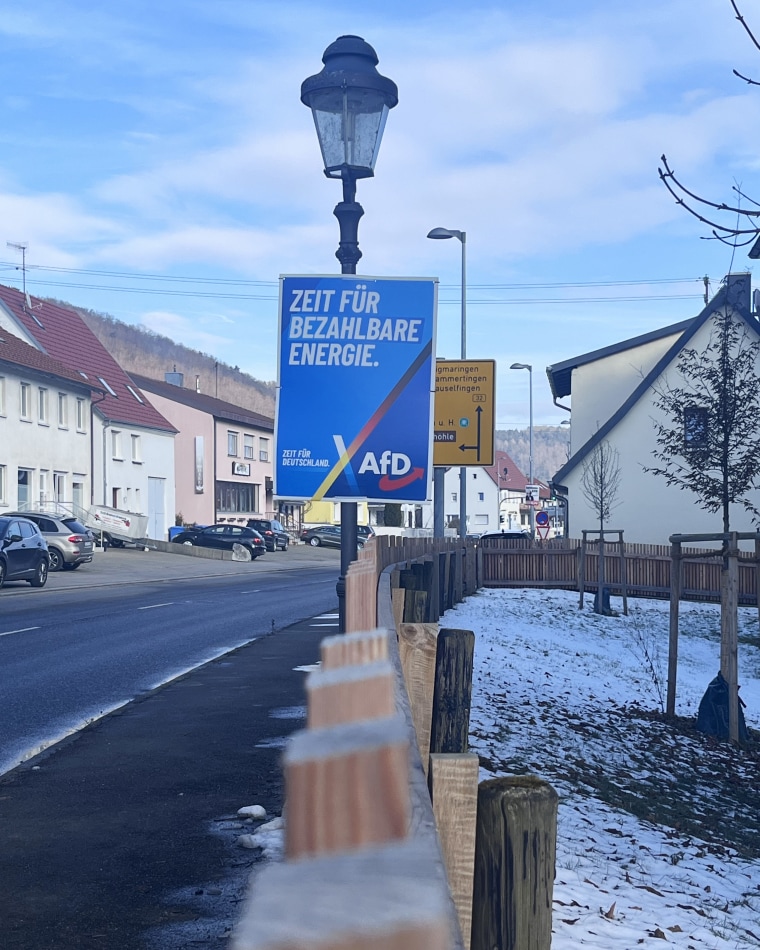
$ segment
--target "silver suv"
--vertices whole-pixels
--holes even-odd
[[[47,542],[48,547],[50,571],[71,570],[77,569],[82,563],[91,562],[94,551],[94,545],[91,533],[76,519],[68,517],[64,518],[44,512],[29,511],[9,512],[8,516],[25,518],[35,523]]]

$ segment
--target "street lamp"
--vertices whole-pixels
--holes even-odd
[[[341,263],[341,274],[355,274],[357,264],[362,255],[358,245],[358,225],[364,211],[355,199],[357,179],[372,177],[388,111],[398,103],[397,86],[376,71],[378,58],[374,49],[359,36],[343,35],[327,47],[322,58],[324,68],[317,74],[306,79],[301,85],[301,100],[312,112],[327,177],[342,179],[343,199],[334,210],[339,226],[339,245],[336,256]],[[345,578],[349,565],[358,556],[357,502],[341,502],[341,572],[337,584],[340,631],[346,632],[345,599]]]
[[[514,370],[528,370],[529,374],[529,484],[533,485],[533,397],[532,374],[532,365],[524,363],[512,363],[510,369]],[[530,509],[530,526],[531,536],[535,538],[535,510],[532,503]]]
[[[431,230],[426,236],[431,239],[444,239],[457,238],[461,244],[461,359],[466,360],[466,232],[439,227]],[[462,466],[460,470],[460,537],[463,541],[466,536],[466,491],[467,487],[466,476],[466,467]],[[438,497],[443,495],[443,470],[435,469],[434,474],[434,497],[436,501],[436,514],[440,513],[441,521],[443,517],[443,507],[437,504]],[[437,529],[434,533],[437,537],[439,533]],[[441,526],[440,535],[444,534]]]

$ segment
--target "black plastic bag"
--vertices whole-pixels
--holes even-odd
[[[717,676],[710,682],[700,702],[696,726],[697,730],[705,734],[721,738],[729,738],[729,695],[728,684],[719,671]],[[744,702],[739,696],[738,715],[738,736],[740,742],[747,742],[748,736],[743,710]]]

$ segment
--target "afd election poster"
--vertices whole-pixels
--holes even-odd
[[[415,502],[428,500],[432,471],[432,419],[437,281],[433,279],[311,275],[280,277],[279,365],[275,441],[275,493],[278,498],[346,501]]]

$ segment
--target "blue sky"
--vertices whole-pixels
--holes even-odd
[[[0,135],[0,281],[21,285],[20,253],[5,242],[27,244],[27,288],[146,326],[267,380],[276,377],[277,279],[280,274],[336,273],[337,224],[332,214],[341,186],[324,177],[312,118],[299,99],[301,81],[321,68],[321,52],[341,33],[362,35],[378,51],[380,72],[397,82],[400,102],[389,116],[374,179],[359,182],[361,274],[440,278],[438,356],[459,356],[461,245],[424,238],[436,225],[467,232],[468,356],[497,359],[497,425],[527,424],[528,373],[507,370],[516,361],[534,365],[534,423],[557,423],[567,415],[552,405],[545,366],[698,313],[707,274],[713,293],[726,272],[752,269],[745,250],[702,239],[709,231],[677,207],[657,177],[661,153],[694,191],[734,203],[733,185],[760,199],[758,140],[760,92],[732,76],[732,69],[760,78],[760,55],[738,23],[728,0],[639,0],[634,4],[557,0],[542,3],[346,2],[235,0],[101,3],[39,0],[32,7],[7,5],[0,20],[0,96],[5,120]],[[747,4],[743,12],[760,35],[760,10]]]

